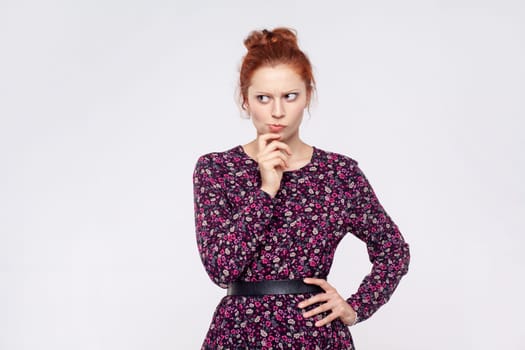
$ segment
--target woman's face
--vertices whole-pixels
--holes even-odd
[[[281,64],[272,67],[268,66],[262,67],[256,70],[253,75],[247,93],[246,109],[250,116],[257,131],[257,135],[268,133],[278,133],[282,135],[281,141],[285,142],[298,136],[299,127],[301,123],[304,110],[308,106],[309,98],[305,83],[301,78],[289,65]]]

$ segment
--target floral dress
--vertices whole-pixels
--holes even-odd
[[[403,275],[407,273],[409,262],[409,248],[398,228],[382,207],[356,161],[347,156],[313,147],[311,162],[299,169],[284,172],[280,188],[274,198],[260,189],[261,180],[257,162],[247,155],[240,144],[226,151],[209,153],[198,158],[193,175],[195,220],[198,250],[207,273],[214,283],[223,288],[233,281],[251,281],[313,278],[327,278],[338,242],[349,232],[366,243],[372,267],[371,272],[364,278],[357,291],[346,300],[358,314],[358,323],[368,318],[382,305],[388,301]],[[322,350],[355,349],[348,327],[338,319],[325,326],[316,327],[314,322],[325,317],[326,313],[305,319],[297,303],[314,295],[306,294],[251,296],[224,296],[215,311],[201,349],[293,349]]]

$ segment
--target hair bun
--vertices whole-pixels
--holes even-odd
[[[256,47],[261,46],[271,45],[277,43],[291,46],[298,49],[297,36],[294,30],[282,27],[278,27],[271,31],[265,29],[261,31],[255,31],[251,32],[249,36],[245,39],[244,44],[247,49],[250,50]]]

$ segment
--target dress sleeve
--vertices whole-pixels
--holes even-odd
[[[367,179],[356,163],[354,163],[350,172],[349,186],[347,194],[350,197],[348,201],[346,221],[347,229],[366,244],[369,257],[372,264],[371,272],[362,280],[357,292],[346,300],[358,314],[357,322],[367,319],[388,301],[401,280],[402,276],[407,273],[410,259],[409,246],[405,241],[397,226],[386,212],[378,200]]]
[[[250,192],[241,190],[237,193],[227,193],[225,186],[225,176],[220,170],[222,166],[217,164],[209,154],[199,157],[193,173],[194,203],[196,235],[198,250],[205,269],[213,282],[225,289],[230,282],[237,280],[252,258],[266,233],[266,227],[270,222],[273,211],[272,197],[260,188],[255,188]]]

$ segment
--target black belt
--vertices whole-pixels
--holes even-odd
[[[316,285],[304,283],[302,280],[266,280],[262,281],[254,282],[237,281],[230,284],[227,291],[227,295],[261,296],[263,295],[288,294],[317,293],[321,293],[325,291],[322,288]]]

